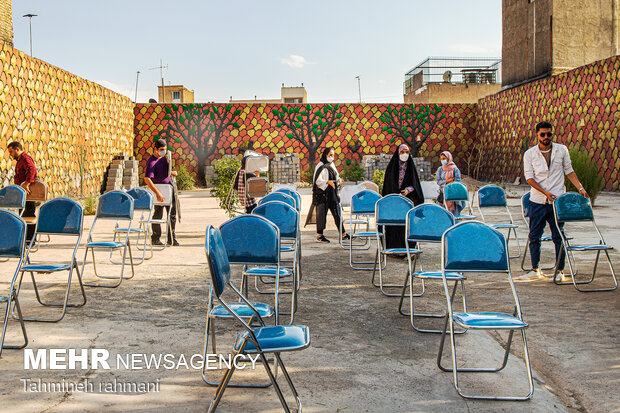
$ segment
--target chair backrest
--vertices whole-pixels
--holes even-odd
[[[468,192],[466,186],[459,182],[452,182],[444,187],[444,201],[468,201]]]
[[[0,258],[18,258],[22,256],[24,249],[26,233],[26,222],[16,214],[10,211],[0,209]]]
[[[421,181],[420,183],[423,194],[425,199],[428,200],[437,199],[439,196],[440,192],[440,188],[436,181]]]
[[[46,202],[39,208],[36,231],[37,233],[57,235],[81,235],[83,224],[83,207],[77,202],[71,199],[63,197],[57,197]]]
[[[280,250],[280,236],[278,228],[275,224],[263,217],[258,215],[244,214],[233,218],[223,223],[219,229],[221,233],[229,262],[236,264],[275,264],[279,263]]]
[[[12,208],[21,209],[25,207],[25,205],[27,194],[24,188],[20,186],[16,185],[10,185],[1,189],[0,190],[0,208]]]
[[[504,207],[507,205],[505,191],[500,187],[496,185],[486,185],[481,188],[477,191],[478,199],[478,208],[493,207]]]
[[[296,208],[299,212],[300,211],[301,207],[301,196],[296,190],[292,190],[287,188],[281,188],[273,192],[286,194],[294,198],[296,202]]]
[[[223,292],[226,285],[230,279],[230,267],[226,249],[223,240],[223,238],[219,230],[210,225],[208,225],[206,229],[205,244],[205,250],[211,275],[212,283],[215,292],[218,298]]]
[[[340,206],[345,207],[351,206],[352,198],[355,194],[365,189],[362,185],[345,185],[340,187],[339,191],[340,201]]]
[[[377,201],[375,205],[375,219],[377,225],[405,225],[408,211],[412,209],[414,206],[413,202],[407,198],[399,194],[389,194]]]
[[[411,241],[432,242],[440,242],[445,231],[454,226],[455,222],[454,216],[448,211],[438,205],[430,204],[424,204],[416,206],[407,213],[406,238]]]
[[[31,183],[29,187],[30,192],[31,193],[27,194],[26,200],[29,201],[45,202],[47,199],[47,194],[48,192],[47,185],[43,182],[38,179]]]
[[[382,197],[376,192],[371,190],[365,189],[353,195],[351,203],[351,214],[374,214],[375,210],[375,204]]]
[[[594,220],[591,202],[580,194],[576,193],[565,193],[554,200],[553,206],[555,215],[558,222],[579,221],[592,221]]]
[[[134,202],[132,197],[125,192],[118,190],[113,190],[102,195],[98,200],[96,216],[97,219],[126,219],[131,220],[133,217]]]
[[[377,193],[379,193],[379,186],[375,183],[371,181],[364,181],[358,184],[358,186],[359,184],[362,188],[373,191]]]
[[[154,201],[154,205],[167,206],[171,206],[172,204],[173,188],[171,184],[154,184],[157,189],[159,190],[162,195],[164,199],[164,201],[162,202],[158,202],[155,198]]]
[[[143,188],[137,187],[129,190],[127,193],[129,195],[133,198],[134,202],[134,210],[148,211],[152,210],[154,197],[151,192]]]
[[[510,267],[505,238],[500,232],[479,221],[467,221],[454,226],[447,230],[442,237],[442,267],[447,271],[480,273],[489,272],[508,272]]]
[[[270,202],[263,203],[255,208],[252,212],[252,214],[263,216],[277,226],[279,230],[281,238],[297,238],[299,235],[299,213],[291,206],[285,203],[278,201],[272,201]]]
[[[530,203],[530,193],[528,190],[521,198],[521,205],[522,215],[525,220],[527,216],[528,217],[529,217]]]
[[[285,193],[279,192],[273,192],[268,194],[259,201],[258,205],[268,202],[274,201],[278,201],[283,202],[289,205],[298,210],[297,203],[293,197]]]

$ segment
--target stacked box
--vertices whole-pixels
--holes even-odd
[[[421,157],[416,157],[418,158],[413,158],[419,177],[421,181],[427,181],[434,180],[434,173],[431,169],[431,161],[426,161]]]
[[[112,161],[108,171],[105,191],[125,189],[127,190],[139,186],[138,161],[132,156],[117,156]]]
[[[272,182],[277,183],[295,183],[301,181],[300,165],[301,165],[299,154],[294,153],[292,154],[276,154],[274,158],[271,161],[270,169],[271,169]]]

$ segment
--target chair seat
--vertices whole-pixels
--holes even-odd
[[[506,313],[486,312],[468,312],[466,313],[457,313],[453,314],[453,319],[460,327],[478,329],[520,329],[528,327],[527,323],[526,323],[512,315]]]
[[[243,275],[258,276],[263,276],[276,277],[276,266],[255,266],[257,267],[252,267],[244,271]],[[280,267],[279,272],[279,276],[282,277],[290,276],[294,273],[289,268]]]
[[[512,224],[494,224],[490,226],[493,228],[500,229],[505,228],[509,228],[514,229],[518,228],[518,225]]]
[[[291,351],[303,349],[310,345],[310,338],[308,326],[296,325],[289,325],[283,326],[279,325],[277,326],[268,326],[257,328],[253,330],[262,351],[267,352],[272,352]],[[249,333],[247,331],[237,335],[234,346],[234,351],[238,351]],[[243,353],[257,353],[254,343],[248,340]]]
[[[146,233],[147,231],[147,230],[139,228],[130,228],[129,231],[133,233]],[[124,233],[128,232],[128,229],[126,228],[116,228],[115,231],[118,232]]]
[[[290,245],[281,245],[280,250],[282,252],[291,252],[295,251],[295,247]]]
[[[8,297],[2,296],[0,296],[0,302],[8,302]]]
[[[368,222],[368,220],[362,219],[344,219],[343,221],[344,223],[357,224],[367,224]]]
[[[454,218],[457,220],[462,220],[471,219],[475,219],[476,217],[472,215],[459,215]]]
[[[545,237],[541,237],[541,241],[545,242],[548,241],[552,241],[552,237],[550,236],[543,236]]]
[[[568,249],[570,251],[593,251],[612,250],[613,248],[614,247],[608,245],[600,244],[595,244],[593,245],[581,245],[569,246]]]
[[[106,248],[110,249],[115,248],[119,248],[124,247],[125,244],[117,241],[113,242],[93,242],[87,243],[86,247],[93,248]]]
[[[38,265],[27,265],[22,267],[20,271],[30,272],[34,272],[49,273],[59,271],[63,271],[70,270],[70,264],[40,264]]]
[[[233,303],[228,305],[240,318],[249,318],[255,314],[248,305],[242,302]],[[274,315],[275,311],[273,307],[264,303],[253,303],[252,304],[255,308],[261,317],[270,317]],[[211,310],[209,316],[216,318],[234,318],[222,305],[218,305]]]
[[[418,272],[414,272],[414,277],[422,279],[442,279],[442,271],[420,271]],[[454,272],[446,272],[446,280],[463,280],[467,278],[461,274]]]
[[[368,232],[360,232],[352,234],[352,237],[376,237],[378,233],[379,237],[380,236],[384,236],[382,235],[384,234],[375,232],[376,231],[372,231]]]
[[[405,248],[390,248],[382,251],[382,253],[386,255],[403,254],[407,254],[407,249]],[[409,251],[412,254],[418,254],[422,252],[419,250],[410,248]]]

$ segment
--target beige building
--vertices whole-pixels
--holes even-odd
[[[171,85],[167,86],[158,86],[158,99],[159,103],[194,103],[194,91],[189,90],[185,86],[181,85]]]
[[[12,0],[0,0],[0,42],[13,46],[13,39]]]
[[[255,96],[254,100],[250,99],[245,99],[239,100],[230,98],[229,103],[259,103],[263,104],[302,103],[307,103],[307,93],[305,88],[302,82],[301,86],[295,87],[286,87],[282,83],[281,92],[281,97],[278,99],[259,99]]]
[[[447,57],[429,57],[411,70],[405,75],[404,90],[404,104],[419,103],[475,103],[482,98],[500,91],[501,87],[501,79],[500,60],[496,58],[469,58]]]
[[[620,0],[503,0],[502,5],[502,85],[507,86],[565,71],[619,54],[619,32]]]

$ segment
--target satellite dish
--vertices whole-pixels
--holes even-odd
[[[449,70],[448,70],[444,72],[443,77],[444,82],[448,83],[451,82],[452,74],[453,73]]]

